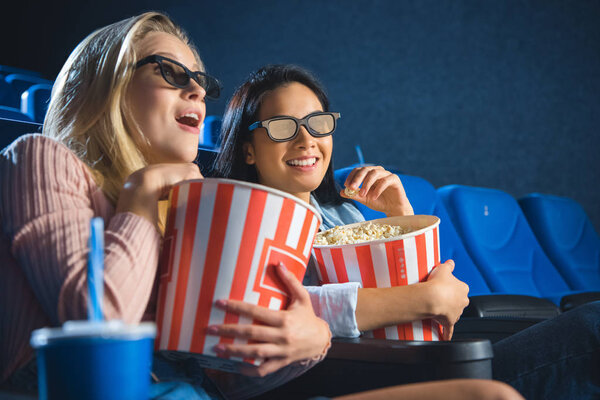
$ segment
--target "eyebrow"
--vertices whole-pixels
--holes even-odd
[[[162,52],[153,53],[155,54],[170,58],[175,60],[185,65],[184,63],[179,60],[177,56],[172,53],[168,52],[164,52],[160,51]],[[193,71],[199,71],[200,69],[197,63],[194,63],[190,69]]]

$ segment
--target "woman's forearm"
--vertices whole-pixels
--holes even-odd
[[[143,187],[126,183],[120,194],[116,209],[116,213],[127,212],[131,212],[146,219],[155,226],[157,226],[158,218],[158,197],[154,194]]]
[[[419,283],[411,285],[387,288],[364,288],[358,289],[358,296],[356,310],[356,319],[359,331],[366,331],[416,320],[421,319],[430,318],[434,315],[433,302],[428,283]]]

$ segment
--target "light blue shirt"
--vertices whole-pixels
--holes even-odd
[[[315,197],[311,195],[310,200],[310,204],[318,210],[323,220],[320,230],[325,230],[330,229],[336,226],[346,225],[352,223],[365,221],[364,217],[358,209],[350,202],[345,202],[339,205],[319,205]]]

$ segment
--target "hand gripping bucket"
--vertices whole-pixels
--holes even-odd
[[[286,290],[277,277],[274,267],[281,261],[302,282],[315,236],[322,221],[316,210],[308,204],[284,192],[256,184],[226,179],[207,178],[182,182],[172,189],[169,200],[169,210],[161,260],[157,321],[156,350],[165,350],[195,354],[205,367],[235,372],[242,361],[258,365],[262,360],[217,358],[213,348],[220,343],[234,343],[234,339],[204,334],[207,326],[216,324],[253,323],[250,319],[214,307],[214,302],[219,299],[239,300],[276,310],[286,309],[288,301]],[[236,338],[235,343],[248,343]]]
[[[426,280],[433,267],[440,263],[439,240],[439,218],[427,215],[416,215],[377,219],[370,222],[410,228],[411,232],[397,237],[354,244],[314,246],[313,251],[316,260],[319,279],[322,284],[329,283],[360,282],[364,288],[379,288],[408,285]],[[379,329],[366,333],[365,336],[386,339],[438,341],[442,336],[442,328],[437,322],[429,319]],[[346,225],[346,227],[353,227],[367,222]]]

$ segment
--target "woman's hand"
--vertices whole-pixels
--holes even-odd
[[[344,184],[347,188],[357,191],[357,194],[353,196],[348,196],[343,189],[339,194],[343,197],[356,200],[374,210],[384,212],[388,217],[393,216],[413,215],[414,213],[401,182],[397,175],[386,170],[380,166],[367,166],[356,168],[350,172]]]
[[[249,344],[220,344],[215,347],[218,356],[224,357],[263,358],[264,362],[259,367],[252,366],[244,367],[241,372],[247,375],[256,376],[264,376],[277,370],[293,362],[307,359],[322,355],[329,346],[331,335],[327,323],[315,315],[312,306],[308,292],[295,277],[283,264],[279,264],[277,270],[280,278],[287,287],[290,297],[290,303],[287,310],[277,311],[239,301],[218,301],[217,304],[226,310],[259,321],[265,325],[235,324],[227,324],[207,327],[208,334],[240,338],[256,342]]]
[[[116,213],[129,211],[146,218],[156,226],[158,219],[158,201],[167,198],[170,190],[175,184],[184,180],[203,178],[198,166],[192,163],[174,163],[172,164],[153,164],[139,170],[131,174],[127,179],[120,193],[116,209]]]
[[[459,319],[464,309],[469,303],[468,295],[469,289],[467,284],[457,279],[452,273],[455,265],[453,260],[449,260],[444,263],[437,266],[430,272],[427,282],[429,285],[429,294],[432,305],[432,309],[433,319],[437,320],[443,327],[443,340],[449,340],[452,338],[454,326]]]

